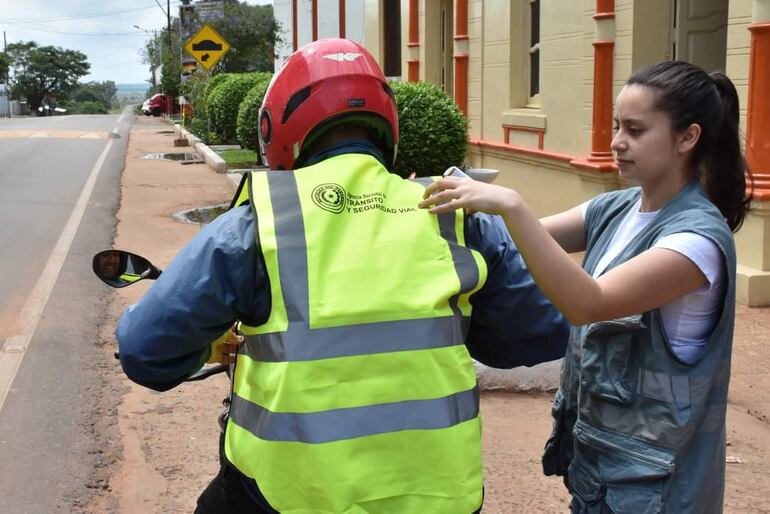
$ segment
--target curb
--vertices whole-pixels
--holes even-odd
[[[218,173],[227,173],[227,167],[226,163],[223,159],[204,143],[199,138],[180,126],[179,124],[174,124],[174,127],[180,131],[182,138],[186,138],[188,142],[195,152],[199,153],[206,164],[211,168]]]

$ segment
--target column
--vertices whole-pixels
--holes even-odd
[[[613,59],[615,30],[614,19],[614,0],[596,0],[596,12],[593,17],[595,21],[594,60],[593,91],[592,140],[591,151],[588,161],[612,162],[612,152],[610,147],[612,136],[613,80]]]
[[[618,181],[617,171],[611,150],[613,105],[613,70],[615,26],[614,0],[596,0],[596,10],[593,16],[595,34],[593,43],[594,53],[592,107],[592,133],[590,154],[582,156],[570,162],[581,178],[581,184],[585,184],[592,191],[598,190],[605,191],[623,187]]]
[[[752,208],[736,238],[738,252],[737,301],[750,306],[770,306],[770,135],[770,59],[770,0],[754,0],[752,23],[747,29],[751,32],[745,150],[747,163],[754,176],[754,187]]]
[[[455,100],[465,116],[468,116],[468,66],[469,54],[468,31],[468,4],[467,0],[455,0],[455,23],[454,46],[454,94]]]
[[[747,113],[746,140],[746,158],[755,179],[755,199],[763,201],[770,201],[770,1],[762,2],[755,1],[754,22],[748,27],[751,34],[750,60]],[[767,12],[763,13],[760,4],[764,4]],[[756,19],[759,14],[763,19]]]
[[[407,76],[407,80],[411,82],[415,82],[419,80],[419,13],[419,0],[409,0],[408,25],[407,58],[408,71]]]
[[[311,0],[311,6],[312,14],[311,12],[312,26],[312,41],[318,41],[318,5],[317,0]]]
[[[292,52],[296,51],[298,48],[298,0],[292,0]]]

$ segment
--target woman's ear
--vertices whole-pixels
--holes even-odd
[[[701,128],[699,124],[693,123],[684,131],[678,136],[678,150],[680,154],[685,154],[693,150],[697,144],[701,135]]]

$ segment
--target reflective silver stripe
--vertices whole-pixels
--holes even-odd
[[[274,218],[279,272],[282,290],[289,323],[304,322],[309,321],[309,298],[308,273],[304,222],[294,172],[267,172]]]
[[[478,269],[469,249],[458,244],[455,227],[456,217],[456,211],[451,211],[438,215],[441,236],[449,243],[450,249],[453,259],[461,284],[461,288],[460,293],[466,293],[472,290],[478,283],[479,278]],[[423,177],[414,179],[413,180],[427,187],[429,185],[433,183],[432,179]]]
[[[460,283],[460,295],[469,292],[478,284],[479,278],[478,268],[470,250],[470,249],[458,244],[455,226],[456,211],[439,214],[439,225],[442,237],[449,243],[450,250]]]
[[[438,215],[440,232],[442,237],[448,242],[454,264],[460,283],[460,294],[468,293],[478,284],[479,278],[479,270],[470,250],[458,243],[455,227],[456,219],[456,211],[450,211]],[[419,183],[426,187],[434,182],[431,178],[415,178],[414,181]],[[460,314],[457,306],[457,297],[455,296],[450,300],[452,307],[456,314]]]
[[[423,430],[448,428],[477,417],[479,412],[479,400],[478,387],[445,397],[426,400],[411,400],[360,407],[336,409],[310,413],[278,413],[270,411],[237,395],[233,396],[230,414],[233,422],[262,440],[289,442],[324,443],[405,430]]]
[[[249,336],[240,351],[254,360],[264,362],[305,361],[350,356],[402,351],[438,348],[464,344],[464,338],[469,320],[451,317],[418,319],[353,325],[329,328],[311,329],[303,324],[291,324],[286,332]]]

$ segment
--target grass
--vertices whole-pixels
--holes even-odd
[[[257,163],[257,154],[255,151],[244,149],[239,150],[224,150],[218,153],[225,161],[228,167],[253,166]]]

